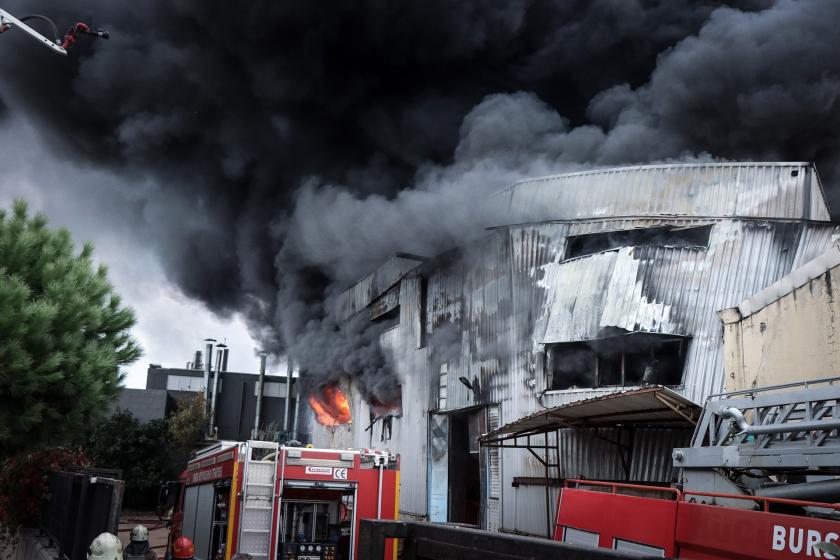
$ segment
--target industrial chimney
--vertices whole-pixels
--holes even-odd
[[[209,393],[208,395],[210,375],[212,365],[213,347],[216,340],[212,338],[204,339],[206,344],[205,353],[206,359],[204,365],[203,392],[205,400],[205,416],[206,414],[206,404],[209,403]]]
[[[252,432],[252,439],[257,439],[257,436],[261,419],[261,411],[263,395],[264,379],[265,375],[267,354],[263,351],[259,352],[260,360],[259,376],[257,386],[256,407],[255,420]]]
[[[215,431],[215,421],[216,403],[219,385],[222,369],[223,358],[228,347],[224,344],[217,345],[216,368],[215,374],[213,380],[212,394],[210,404],[210,417],[208,427],[208,435],[213,438]]]
[[[201,350],[197,350],[194,355],[194,359],[192,364],[192,368],[198,370],[203,369],[203,364],[202,359],[203,355]]]

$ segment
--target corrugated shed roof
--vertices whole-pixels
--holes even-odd
[[[500,223],[511,224],[554,220],[633,216],[688,216],[782,218],[826,221],[830,218],[822,187],[813,164],[801,162],[785,163],[717,163],[654,165],[603,169],[544,177],[521,181],[495,195]]]
[[[584,428],[633,425],[677,427],[692,427],[699,415],[701,407],[672,390],[662,386],[650,386],[614,393],[567,404],[540,411],[509,423],[492,432],[482,436],[478,439],[485,444],[567,428],[579,427]]]
[[[745,318],[769,305],[824,274],[830,270],[840,265],[840,246],[836,243],[826,251],[814,259],[796,269],[776,282],[739,303],[736,307],[741,318]]]

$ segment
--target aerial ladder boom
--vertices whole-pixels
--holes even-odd
[[[67,31],[63,38],[60,37],[57,28],[53,22],[45,16],[35,15],[26,16],[19,19],[0,8],[0,34],[15,28],[21,30],[57,54],[66,55],[69,48],[73,45],[80,34],[93,36],[105,39],[109,39],[109,33],[105,30],[93,27],[81,22],[77,23]],[[48,38],[28,25],[23,21],[29,19],[39,19],[49,24],[55,36],[54,40]]]

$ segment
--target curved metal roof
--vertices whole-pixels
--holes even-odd
[[[717,163],[654,165],[601,169],[523,180],[496,194],[494,212],[498,225],[611,217],[683,216],[726,218],[768,218],[831,221],[821,184],[814,165],[806,162]]]

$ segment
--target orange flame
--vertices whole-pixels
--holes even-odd
[[[342,391],[337,386],[328,386],[323,388],[319,394],[311,394],[308,399],[310,406],[315,413],[317,421],[321,424],[327,426],[337,426],[341,424],[349,424],[352,420],[349,403]]]

